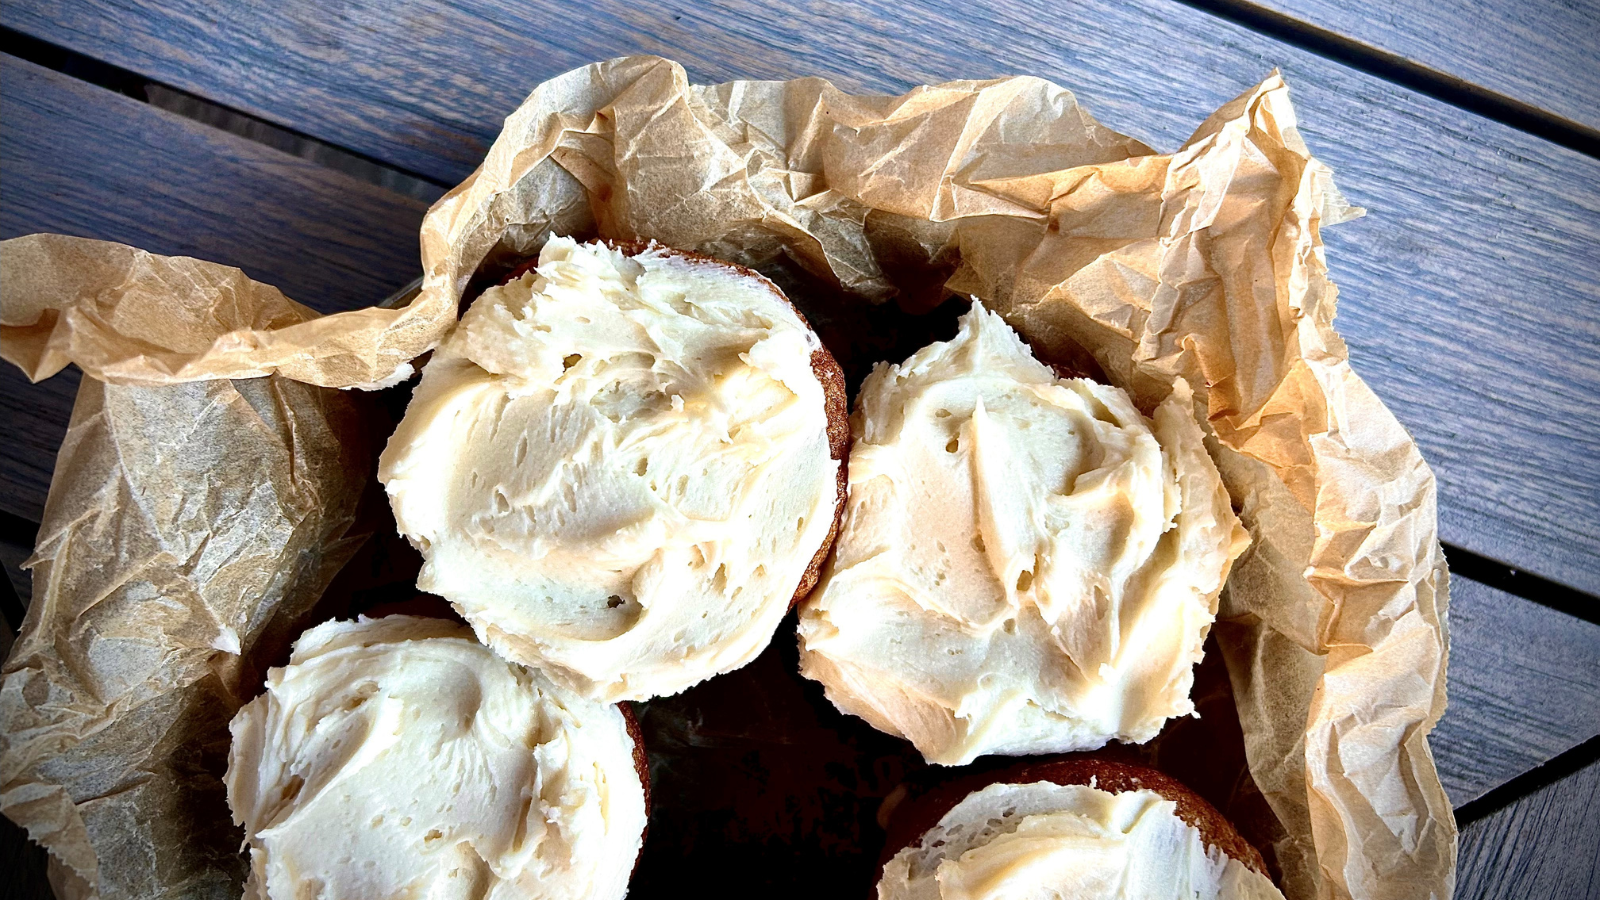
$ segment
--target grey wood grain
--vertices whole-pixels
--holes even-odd
[[[294,299],[323,310],[371,305],[414,277],[420,268],[417,233],[426,202],[391,192],[286,154],[12,57],[1,57],[0,166],[0,238],[38,231],[55,231],[128,243],[160,254],[193,256],[240,266],[251,276],[277,286]]]
[[[1589,129],[1600,129],[1600,5],[1591,0],[1491,2],[1487,0],[1388,0],[1379,6],[1327,0],[1253,0],[1257,5],[1540,109]]]
[[[1453,806],[1459,807],[1519,775],[1600,734],[1600,627],[1456,575],[1451,578],[1450,624],[1452,641],[1448,679],[1449,706],[1429,741],[1439,773]]]
[[[769,3],[706,2],[534,4],[352,2],[332,8],[305,0],[270,5],[130,2],[16,0],[0,8],[0,22],[429,177],[451,182],[469,172],[509,111],[538,81],[583,62],[637,51],[678,58],[698,80],[823,75],[849,90],[891,91],[948,78],[1034,73],[1074,88],[1101,120],[1165,149],[1174,148],[1208,112],[1279,65],[1292,85],[1307,140],[1371,217],[1326,232],[1334,278],[1343,286],[1341,328],[1352,348],[1356,366],[1413,432],[1439,476],[1444,540],[1590,593],[1600,589],[1600,363],[1600,162],[1166,0],[1056,0],[1032,5],[986,0],[958,5],[937,2]]]
[[[381,188],[11,57],[0,55],[0,197],[0,238],[48,230],[125,242],[158,253],[195,256],[234,265],[314,308],[328,311],[372,304],[413,278],[419,268],[417,231],[426,203]],[[0,421],[7,422],[7,439],[0,442],[0,509],[37,522],[77,387],[76,369],[31,387],[18,371],[0,365]]]
[[[1600,896],[1600,761],[1595,761],[1569,776],[1528,795],[1482,820],[1469,824],[1461,831],[1456,900],[1498,900],[1502,898],[1538,898],[1542,900],[1590,900]]]

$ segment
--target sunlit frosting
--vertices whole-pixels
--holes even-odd
[[[482,294],[432,360],[379,465],[401,530],[425,555],[419,587],[450,599],[487,643],[511,659],[544,667],[556,679],[591,697],[615,701],[670,694],[747,663],[768,644],[812,559],[829,535],[838,502],[838,462],[830,457],[823,387],[810,364],[818,339],[768,281],[753,274],[652,249],[632,257],[602,245],[552,238],[542,250],[536,270]]]
[[[646,823],[644,788],[633,761],[634,742],[619,708],[574,696],[527,669],[500,659],[458,624],[439,619],[395,616],[374,620],[328,622],[307,632],[298,641],[288,667],[271,670],[265,691],[234,717],[226,785],[234,820],[245,827],[252,862],[246,896],[276,900],[400,898],[529,898],[608,900],[624,897]]]
[[[1169,900],[1282,900],[1282,895],[1268,878],[1204,842],[1200,832],[1177,816],[1175,803],[1145,789],[1113,794],[1088,785],[994,784],[967,796],[914,844],[903,849],[886,864],[878,886],[878,900]]]
[[[1190,713],[1192,675],[1228,569],[1247,542],[1191,413],[1191,392],[1182,382],[1147,420],[1120,389],[1081,379],[1061,379],[1041,363],[1003,320],[975,303],[953,340],[924,347],[900,366],[879,366],[862,387],[854,418],[846,517],[824,581],[800,611],[801,672],[823,683],[832,702],[884,731],[906,737],[932,762],[962,765],[980,755],[1045,753],[1099,747],[1112,738],[1139,743],[1156,735],[1166,718]]]

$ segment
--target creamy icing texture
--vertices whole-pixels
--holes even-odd
[[[624,896],[646,823],[644,790],[633,760],[634,743],[620,709],[562,691],[531,670],[502,661],[457,623],[428,618],[395,616],[324,623],[300,637],[288,667],[271,670],[265,692],[235,715],[226,784],[234,819],[247,830],[251,869],[245,896],[279,900],[401,898],[527,898],[613,900]]]
[[[878,900],[1180,900],[1282,900],[1282,895],[1268,878],[1204,842],[1199,831],[1178,817],[1174,803],[1147,789],[1112,794],[1091,786],[1041,783],[991,785],[966,797],[914,845],[904,848],[886,864],[878,886]]]
[[[801,673],[822,682],[834,704],[887,732],[909,738],[930,762],[962,765],[983,754],[1030,754],[1095,748],[1112,738],[1140,743],[1154,736],[1167,718],[1190,713],[1192,676],[1230,564],[1248,543],[1191,413],[1192,394],[1182,382],[1147,420],[1121,390],[1082,379],[1061,379],[1040,362],[1004,321],[975,302],[953,340],[924,347],[900,366],[878,366],[862,387],[854,417],[847,508],[830,567],[800,614]]]
[[[545,244],[536,270],[480,296],[428,365],[405,417],[382,456],[379,467],[401,530],[424,554],[419,587],[450,599],[485,641],[508,658],[539,666],[586,696],[615,701],[670,694],[749,662],[766,646],[835,519],[840,462],[830,458],[823,387],[810,363],[821,343],[783,298],[760,277],[652,250],[630,257],[600,244],[580,245],[559,236]]]

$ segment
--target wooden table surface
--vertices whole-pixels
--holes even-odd
[[[1277,66],[1289,82],[1305,139],[1369,216],[1325,234],[1353,365],[1412,432],[1439,478],[1439,530],[1453,569],[1450,706],[1431,743],[1462,830],[1457,897],[1600,898],[1600,0],[1258,0],[967,0],[703,2],[312,2],[217,4],[183,0],[9,0],[0,7],[0,238],[54,230],[228,263],[324,311],[372,304],[419,274],[416,231],[427,205],[475,167],[508,111],[539,81],[586,62],[643,51],[678,59],[697,81],[822,75],[848,91],[893,92],[939,80],[1033,73],[1072,89],[1102,123],[1170,151],[1211,111]],[[10,579],[0,581],[0,652],[7,650],[30,592],[23,570],[77,384],[72,371],[32,387],[9,365],[0,375],[0,557]],[[4,822],[0,890],[45,897],[39,856]]]

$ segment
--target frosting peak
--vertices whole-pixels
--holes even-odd
[[[248,898],[492,897],[536,897],[557,900],[618,900],[624,895],[645,825],[644,787],[634,765],[634,742],[621,711],[562,691],[531,670],[501,660],[457,623],[437,619],[395,616],[380,619],[325,623],[301,635],[288,666],[270,671],[265,693],[235,715],[226,784],[234,819],[245,827],[251,858]]]
[[[1168,717],[1190,713],[1189,686],[1227,569],[1247,542],[1192,416],[1190,391],[1183,383],[1147,420],[1121,390],[1082,379],[1062,379],[1038,361],[1003,320],[975,302],[954,340],[925,347],[900,366],[879,366],[863,385],[854,420],[846,515],[830,568],[801,615],[802,673],[823,682],[833,703],[884,730],[910,738],[930,761],[961,765],[984,753],[1044,753],[1098,747],[1111,738],[1140,742],[1154,736]]]
[[[885,867],[878,886],[878,900],[1148,900],[1155,897],[1191,900],[1282,900],[1282,895],[1267,877],[1203,842],[1200,831],[1177,816],[1176,804],[1147,789],[1113,794],[1090,786],[1038,782],[1026,784],[993,784],[966,797],[916,843],[900,851]]]
[[[418,587],[451,599],[483,640],[511,659],[537,666],[584,695],[612,701],[670,694],[748,662],[766,646],[835,520],[840,462],[831,458],[824,388],[812,366],[821,343],[777,290],[759,275],[653,248],[631,256],[601,244],[580,245],[559,236],[545,244],[536,269],[482,294],[429,363],[406,415],[382,456],[379,467],[401,530],[425,555]]]

